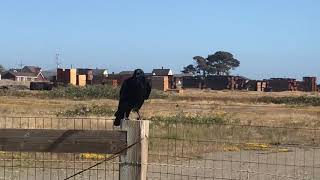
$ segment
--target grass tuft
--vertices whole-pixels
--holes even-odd
[[[59,87],[54,89],[51,91],[43,92],[43,95],[50,98],[64,98],[83,99],[97,99],[101,98],[116,99],[119,97],[119,88],[115,88],[111,86],[105,85],[94,85],[92,86],[79,87],[75,86]]]
[[[197,114],[193,115],[186,115],[182,113],[178,113],[177,115],[171,116],[155,116],[151,117],[151,120],[155,123],[160,122],[168,125],[171,124],[183,123],[200,124],[221,124],[225,123],[225,120],[223,116],[217,116],[201,115]]]
[[[57,116],[66,117],[76,117],[93,116],[112,116],[115,112],[115,110],[105,106],[99,105],[77,105],[75,108],[57,113]]]
[[[264,96],[266,97],[261,97],[256,100],[259,102],[266,103],[283,104],[290,105],[307,106],[320,106],[320,97],[314,96],[300,96],[296,97],[294,96],[288,97],[290,96],[284,97],[278,97]]]

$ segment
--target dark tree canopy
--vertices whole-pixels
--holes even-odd
[[[234,70],[235,68],[240,66],[240,61],[234,58],[232,54],[228,52],[220,51],[217,52],[213,54],[209,54],[207,58],[205,58],[201,56],[196,56],[192,58],[196,61],[195,73],[196,72],[198,72],[198,74],[202,74],[203,76],[210,75],[229,75],[231,70]],[[184,66],[184,71],[187,70],[191,69],[191,67],[195,67],[192,64],[185,67]]]
[[[190,74],[195,74],[193,75],[197,74],[197,69],[198,68],[194,67],[195,66],[191,64],[185,67],[184,68],[181,72],[183,73]]]

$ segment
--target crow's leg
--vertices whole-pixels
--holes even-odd
[[[121,122],[121,118],[120,117],[116,117],[116,119],[114,121],[113,125],[116,126],[120,126]]]
[[[124,118],[127,120],[129,120],[129,116],[131,111],[131,109],[130,109],[126,111],[125,114]]]
[[[116,117],[114,121],[114,126],[120,126],[122,124],[122,120],[125,119],[126,113],[125,111],[124,113],[124,111],[120,109],[121,110],[118,110],[115,114]]]
[[[138,116],[137,119],[137,120],[141,120],[141,116],[139,110],[136,111],[136,112]]]

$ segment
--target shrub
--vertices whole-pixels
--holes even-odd
[[[154,89],[153,88],[150,95],[150,99],[165,99],[169,97],[170,96],[166,93],[162,91]]]
[[[118,99],[119,97],[120,88],[119,87],[115,88],[111,86],[107,85],[94,85],[92,86],[79,87],[75,86],[59,87],[54,89],[51,91],[43,92],[43,95],[52,98],[64,98],[83,99],[97,99],[101,98],[114,99]],[[152,90],[150,96],[150,98],[155,99],[163,99],[169,97],[167,96],[169,95],[164,92],[157,90]]]
[[[155,123],[160,122],[166,124],[189,123],[187,124],[221,124],[225,123],[225,120],[223,116],[213,116],[206,115],[208,116],[199,115],[187,116],[181,113],[178,114],[174,116],[172,116],[164,117],[166,116],[154,116],[150,118]]]
[[[83,99],[97,99],[101,98],[114,99],[118,99],[119,97],[120,88],[118,87],[113,87],[109,85],[93,85],[81,87],[77,86],[74,86],[70,85],[70,86],[63,87],[65,86],[60,86],[50,91],[30,91],[12,90],[0,89],[0,96],[6,96],[27,97],[50,98],[56,99],[57,98]],[[164,99],[169,97],[169,95],[165,92],[153,89],[151,92],[150,97],[152,99]]]
[[[320,106],[320,97],[312,96],[307,96],[289,97],[273,97],[267,96],[265,97],[261,97],[257,99],[258,102],[269,103],[279,104],[296,105],[303,105],[316,106]]]
[[[53,91],[44,92],[44,95],[49,97],[52,98],[66,98],[83,99],[96,98],[96,99],[100,98],[117,99],[119,96],[119,88],[115,88],[111,86],[105,85],[93,85],[95,86],[91,86],[79,87],[75,86],[59,87],[52,90]]]
[[[108,107],[100,105],[78,105],[73,109],[64,111],[57,113],[57,116],[71,117],[80,116],[112,116],[115,112],[116,111]]]

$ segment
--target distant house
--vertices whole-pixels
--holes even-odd
[[[20,69],[11,69],[3,74],[2,78],[4,79],[8,79],[16,81],[46,81],[46,78],[43,76],[42,71],[40,67],[32,66],[25,66],[24,68]]]
[[[77,85],[77,70],[75,69],[64,69],[58,68],[57,71],[57,82],[65,84]]]
[[[108,77],[109,76],[108,71],[107,69],[93,69],[92,72],[93,76],[92,83],[95,84],[100,84],[104,83],[104,82]]]
[[[171,69],[164,69],[163,67],[160,69],[153,69],[152,74],[152,86],[156,89],[164,89],[166,91],[167,89],[171,89],[175,88],[174,78],[173,77],[173,73]],[[161,87],[156,87],[156,83],[157,85],[161,85]],[[160,81],[162,82],[157,82]]]
[[[55,69],[53,70],[42,71],[42,73],[46,80],[47,79],[49,81],[54,82],[52,81],[56,81],[57,75],[57,70]]]
[[[86,84],[92,84],[93,76],[93,71],[92,69],[82,68],[78,68],[76,71],[77,75],[85,75],[86,77]]]
[[[165,69],[161,68],[163,69],[153,69],[152,74],[154,76],[173,76],[173,73],[171,69]]]
[[[173,83],[174,88],[182,88],[183,84],[183,79],[186,77],[194,77],[194,75],[192,74],[183,73],[179,74],[174,74],[173,77],[173,81],[174,85]]]
[[[132,76],[134,72],[135,71],[122,71],[117,74],[119,75]]]
[[[209,88],[213,90],[242,90],[246,89],[246,85],[249,81],[249,79],[245,77],[241,76],[232,76],[230,75],[228,76],[210,75],[204,78],[204,86],[205,88]]]
[[[297,79],[287,78],[272,78],[264,81],[268,82],[267,83],[267,89],[271,91],[277,92],[288,91],[297,91],[298,89],[298,84],[296,80]]]
[[[197,88],[201,89],[203,87],[204,81],[202,76],[183,76],[182,79],[182,88],[186,89],[189,88]]]
[[[102,84],[104,80],[108,77],[108,71],[105,69],[83,69],[79,68],[78,70],[77,68],[77,75],[86,75],[86,84]]]
[[[124,81],[125,80],[133,76],[134,71],[122,71],[116,74],[114,73],[108,75],[107,79],[107,83],[110,84],[114,85],[115,86],[121,86]]]
[[[27,72],[31,73],[38,74],[42,71],[40,67],[34,66],[24,66],[21,70],[21,72]]]
[[[37,80],[37,76],[33,73],[21,72],[19,72],[8,71],[4,73],[2,77],[3,79],[7,79],[15,81],[35,81]]]
[[[108,77],[108,70],[106,69],[94,69],[92,70],[93,72],[93,76],[101,76]]]

